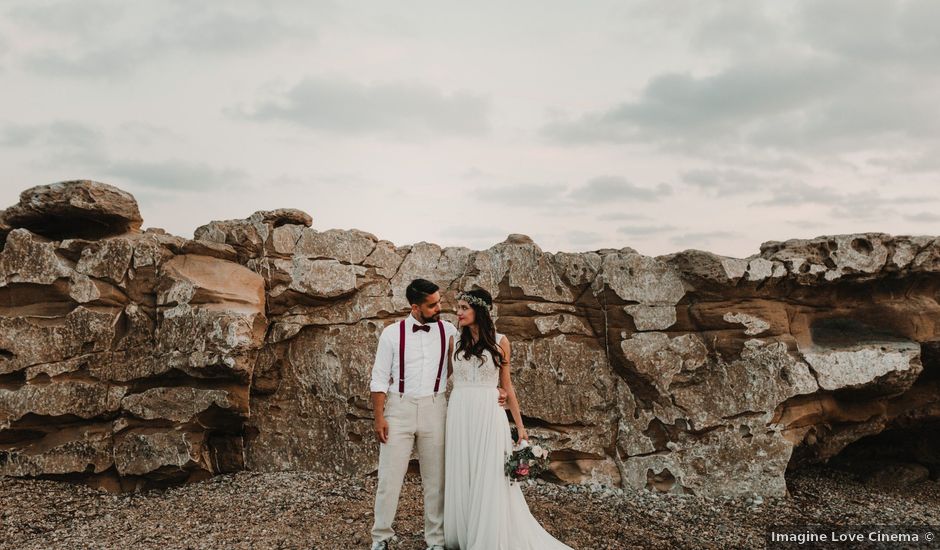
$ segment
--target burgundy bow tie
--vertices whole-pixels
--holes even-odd
[[[426,332],[430,332],[430,326],[428,325],[420,325],[416,324],[412,326],[413,333],[422,330]]]

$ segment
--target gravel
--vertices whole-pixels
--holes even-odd
[[[108,494],[83,486],[54,481],[0,478],[0,548],[39,549],[57,548],[252,549],[280,548],[335,549],[369,548],[375,478],[344,478],[301,472],[271,473],[242,472],[170,489],[133,494]],[[561,486],[544,483],[526,484],[523,489],[532,512],[553,535],[576,549],[662,548],[764,548],[766,527],[787,524],[866,525],[940,525],[940,483],[926,480],[912,487],[894,488],[868,486],[850,474],[823,467],[803,469],[788,480],[791,497],[756,497],[714,498],[617,489],[603,486]],[[393,548],[424,550],[420,478],[408,474],[395,526],[399,536]]]

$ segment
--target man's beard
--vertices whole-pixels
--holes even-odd
[[[422,323],[424,323],[437,322],[439,319],[440,313],[435,314],[431,316],[426,317],[422,314],[419,311],[419,315],[421,315],[422,319]]]

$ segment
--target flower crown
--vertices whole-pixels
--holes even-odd
[[[491,305],[484,300],[474,295],[465,292],[461,292],[457,294],[457,300],[462,300],[466,301],[471,304],[480,307],[489,311],[491,309]]]

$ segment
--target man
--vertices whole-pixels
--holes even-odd
[[[424,497],[425,538],[429,550],[444,550],[443,520],[444,490],[444,448],[446,419],[447,341],[459,331],[452,323],[440,320],[441,298],[438,285],[423,279],[416,279],[406,288],[406,296],[411,306],[409,317],[385,327],[380,337],[371,379],[370,389],[375,416],[374,429],[380,445],[380,452],[372,534],[372,550],[386,550],[394,532],[391,526],[396,514],[402,485],[414,444],[416,440]],[[500,388],[499,405],[505,405],[506,392]]]

